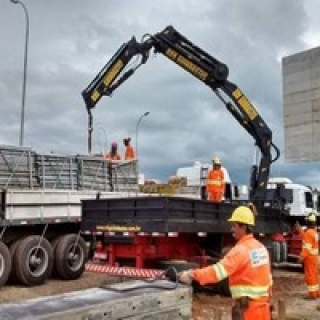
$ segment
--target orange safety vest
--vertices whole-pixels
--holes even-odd
[[[312,228],[309,228],[304,231],[300,232],[302,239],[302,249],[300,255],[303,259],[304,263],[304,272],[305,278],[310,298],[316,298],[320,296],[319,290],[318,277],[318,265],[319,243],[318,234],[316,229]]]
[[[254,238],[252,234],[249,234],[240,239],[234,247],[227,253],[225,257],[215,264],[201,269],[196,269],[191,271],[191,277],[203,285],[218,282],[229,277],[229,281],[230,291],[233,298],[238,299],[245,297],[249,298],[249,307],[243,311],[243,319],[247,320],[256,319],[270,319],[269,298],[271,293],[272,281],[269,253],[264,245]]]
[[[207,192],[211,193],[212,191],[213,193],[218,192],[223,193],[224,191],[224,184],[225,186],[224,177],[224,173],[222,169],[213,169],[209,171],[207,179]]]
[[[249,297],[253,299],[257,299],[260,297],[268,297],[270,292],[270,288],[272,284],[272,280],[269,254],[267,250],[259,241],[254,238],[252,234],[249,234],[240,239],[234,247],[228,252],[224,258],[217,263],[208,267],[200,269],[196,269],[192,271],[192,277],[203,285],[205,284],[218,282],[228,277],[229,277],[230,292],[234,298]]]
[[[303,230],[300,234],[302,238],[302,246],[301,257],[304,258],[308,256],[317,256],[319,253],[319,243],[318,234],[316,230],[312,228],[309,228],[304,231]]]
[[[125,153],[125,160],[131,160],[135,159],[135,153],[133,147],[130,145],[129,144],[126,148]]]

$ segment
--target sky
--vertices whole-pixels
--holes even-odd
[[[281,58],[320,45],[320,11],[317,0],[294,1],[290,0],[269,0],[264,2],[251,0],[152,0],[127,0],[117,1],[95,0],[23,0],[28,11],[30,32],[29,37],[25,110],[24,145],[38,152],[52,152],[60,154],[84,154],[88,153],[87,132],[88,116],[81,93],[116,52],[120,46],[135,36],[139,42],[144,34],[154,34],[171,25],[192,42],[229,67],[229,80],[236,84],[257,108],[261,116],[273,132],[273,140],[282,152],[279,160],[271,166],[271,176],[286,176],[299,183],[320,187],[319,163],[286,163],[284,153],[284,141]],[[139,118],[146,112],[150,113],[141,119],[138,129],[138,149],[139,167],[146,177],[167,181],[168,177],[175,174],[177,168],[192,165],[196,161],[209,163],[215,155],[220,158],[235,183],[248,184],[250,169],[256,154],[253,138],[242,128],[208,87],[160,54],[152,54],[147,63],[109,97],[102,98],[93,111],[94,127],[92,153],[107,153],[113,140],[118,142],[122,155],[125,151],[121,141],[125,135],[131,136],[133,145],[137,143],[136,130]],[[18,146],[20,130],[25,31],[26,20],[22,6],[7,0],[0,0],[1,7],[0,14],[0,145]]]

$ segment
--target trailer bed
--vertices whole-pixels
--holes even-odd
[[[167,233],[173,232],[188,233],[202,232],[207,233],[230,233],[230,226],[227,221],[233,211],[241,202],[223,203],[218,204],[207,201],[182,197],[162,196],[153,197],[147,196],[141,197],[131,197],[83,200],[82,203],[82,217],[81,230],[85,232],[126,232]],[[284,219],[279,210],[269,207],[262,207],[258,209],[259,214],[257,218],[255,231],[259,233],[274,233],[287,231],[287,226]]]

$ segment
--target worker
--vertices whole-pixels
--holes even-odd
[[[115,142],[114,141],[111,145],[111,147],[110,152],[105,155],[105,159],[110,160],[121,160],[121,157],[117,150],[118,150],[118,144]]]
[[[123,140],[123,141],[125,148],[125,160],[134,160],[135,158],[135,153],[133,148],[131,144],[130,145],[131,139],[129,136],[126,136]]]
[[[225,189],[224,172],[221,167],[221,162],[219,158],[215,157],[213,160],[213,168],[208,172],[207,183],[206,192],[207,190],[207,199],[210,201],[217,202],[221,202],[224,195]]]
[[[318,257],[319,251],[318,238],[318,234],[316,228],[317,221],[315,213],[311,213],[305,218],[307,229],[303,230],[299,223],[296,223],[296,227],[302,239],[302,249],[300,253],[300,262],[303,263],[305,281],[307,285],[308,291],[308,295],[304,298],[309,299],[316,299],[320,296],[318,280]]]
[[[231,223],[231,229],[237,242],[218,263],[198,269],[184,271],[179,274],[179,279],[182,283],[191,284],[194,280],[202,285],[215,283],[220,281],[229,277],[229,283],[231,295],[234,300],[232,311],[232,320],[270,320],[271,316],[269,303],[272,284],[272,279],[269,253],[264,245],[254,238],[253,234],[253,228],[255,224],[255,218],[252,209],[247,206],[239,206],[233,212],[228,221]]]

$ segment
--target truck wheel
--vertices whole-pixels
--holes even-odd
[[[53,254],[51,246],[47,239],[43,238],[39,236],[29,236],[21,240],[21,241],[17,247],[15,254],[14,261],[15,271],[17,279],[23,284],[28,286],[32,286],[41,284],[47,280],[50,276],[52,271],[53,265]]]
[[[59,276],[56,269],[56,249],[58,244],[63,236],[59,236],[56,238],[52,241],[51,240],[51,245],[53,253],[54,261],[53,268],[51,276],[55,277]]]
[[[11,268],[12,264],[9,250],[7,246],[1,241],[0,242],[0,286],[4,285],[7,281],[9,277],[11,270]]]
[[[21,241],[20,239],[15,241],[10,244],[9,249],[10,254],[12,263],[14,265],[14,261],[16,254],[17,247],[18,247]],[[16,274],[15,269],[13,266],[11,269],[10,277],[9,275],[9,281],[15,283],[17,282],[17,278]]]
[[[55,249],[55,269],[58,275],[62,278],[66,280],[73,280],[79,278],[83,273],[85,268],[85,264],[87,260],[87,247],[85,242],[83,238],[79,237],[75,234],[69,234],[58,238],[59,239]]]

